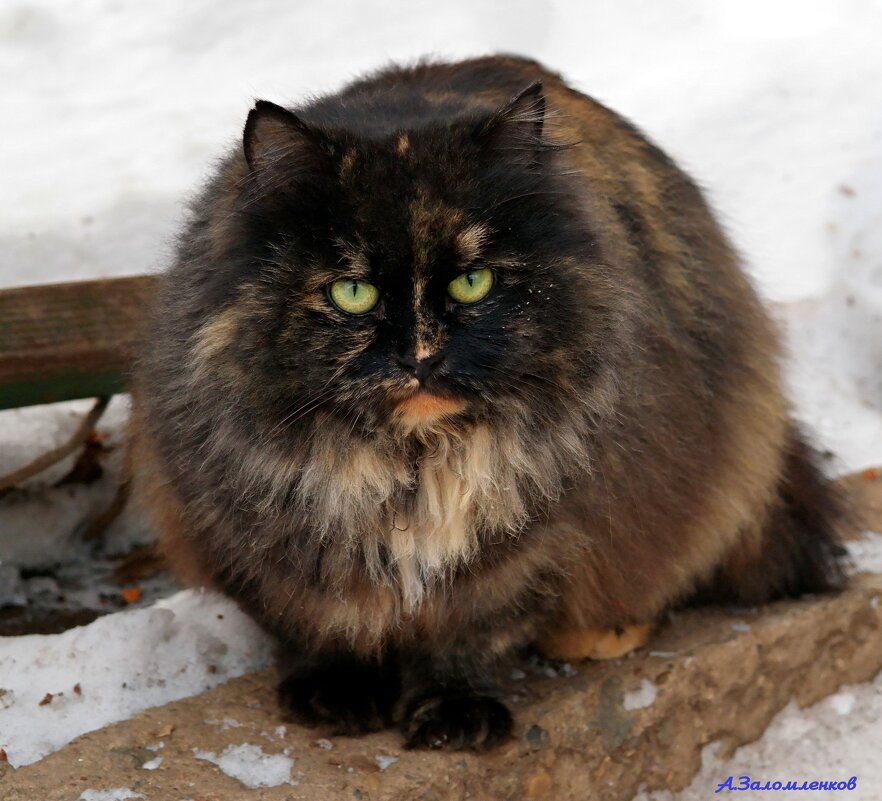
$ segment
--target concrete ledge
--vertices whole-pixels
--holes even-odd
[[[74,801],[87,789],[127,788],[150,801],[273,799],[322,801],[392,799],[500,801],[504,799],[591,799],[607,801],[630,799],[640,787],[682,789],[699,769],[701,747],[718,739],[723,742],[723,755],[760,735],[774,715],[794,696],[802,706],[814,703],[844,684],[868,680],[882,668],[882,575],[862,575],[841,596],[776,604],[759,611],[690,610],[673,616],[642,651],[611,663],[587,663],[575,666],[575,675],[542,676],[542,666],[525,667],[526,676],[508,683],[517,719],[516,740],[488,756],[403,751],[398,733],[389,732],[358,739],[334,738],[330,750],[317,732],[290,725],[281,731],[269,672],[247,676],[195,697],[145,712],[129,720],[86,735],[42,761],[20,769],[0,768],[0,787],[4,801]],[[251,790],[210,762],[194,757],[194,749],[219,754],[229,745],[258,745],[266,755],[287,752],[293,761],[292,784]],[[141,767],[159,755],[163,761],[156,771]],[[161,742],[161,751],[147,750]]]

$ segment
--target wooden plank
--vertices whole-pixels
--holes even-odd
[[[144,312],[152,296],[156,279],[150,275],[16,288],[0,290],[0,409],[112,394],[125,390],[126,379]]]

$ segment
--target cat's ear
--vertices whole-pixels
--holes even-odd
[[[542,137],[546,110],[546,102],[541,81],[536,81],[517,93],[488,119],[478,126],[476,134],[480,142],[493,150],[512,151],[513,156],[532,161],[545,144]]]
[[[278,163],[307,169],[317,167],[323,159],[320,141],[320,134],[289,110],[266,100],[257,100],[246,121],[243,136],[244,155],[252,172],[259,171]]]

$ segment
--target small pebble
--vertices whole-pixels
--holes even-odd
[[[535,750],[541,748],[547,744],[549,739],[548,733],[544,728],[537,724],[533,724],[528,729],[525,735],[525,739],[530,747]]]

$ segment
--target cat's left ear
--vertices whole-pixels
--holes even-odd
[[[516,94],[487,120],[478,127],[476,134],[479,141],[494,150],[511,151],[513,156],[518,156],[531,161],[544,146],[542,135],[545,121],[546,102],[541,81],[536,81]]]
[[[258,100],[248,116],[243,133],[243,145],[246,161],[253,172],[281,163],[305,171],[318,166],[323,159],[320,142],[320,134],[303,121],[293,112],[266,100]]]

